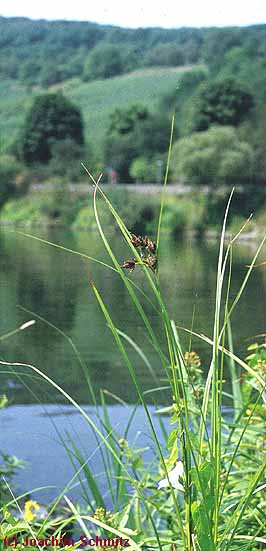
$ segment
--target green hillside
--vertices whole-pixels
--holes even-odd
[[[155,68],[135,71],[129,74],[102,81],[95,81],[91,83],[83,83],[78,80],[69,81],[61,87],[66,95],[76,104],[81,108],[85,122],[86,134],[89,144],[95,143],[97,150],[101,145],[106,131],[108,127],[110,115],[117,106],[122,107],[127,107],[135,103],[139,103],[148,107],[153,111],[162,97],[170,90],[174,89],[178,84],[178,80],[183,72],[189,70],[188,68]]]
[[[187,68],[153,68],[140,70],[114,78],[85,83],[78,79],[72,79],[49,88],[50,91],[60,90],[68,97],[81,109],[85,123],[85,132],[87,141],[96,153],[100,153],[102,142],[109,123],[109,116],[116,107],[126,107],[136,103],[140,103],[154,110],[159,101],[169,90],[173,90],[177,85],[181,74],[191,69]],[[7,148],[15,140],[28,108],[34,96],[47,91],[37,87],[31,90],[14,80],[3,80],[0,84],[0,90],[1,144],[3,149]]]

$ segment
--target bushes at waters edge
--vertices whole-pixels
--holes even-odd
[[[32,227],[37,226],[47,227],[58,226],[76,230],[87,230],[96,228],[91,195],[81,197],[76,194],[69,194],[63,185],[61,189],[57,187],[53,192],[45,193],[41,192],[7,202],[1,210],[0,218],[2,225],[8,225]],[[221,221],[222,213],[228,197],[228,192],[224,189],[206,196],[198,193],[192,193],[189,198],[167,195],[163,223],[163,230],[179,236],[187,232],[193,232],[198,236],[202,235],[207,228],[216,229]],[[118,187],[108,194],[108,195],[122,217],[127,221],[127,225],[132,232],[154,236],[156,232],[156,218],[158,216],[160,196],[147,196],[122,189]],[[262,234],[261,230],[265,224],[265,192],[259,190],[251,196],[248,192],[235,190],[235,197],[229,216],[228,229],[233,232],[238,231],[250,214],[257,211],[257,213],[247,227],[247,232],[256,231],[257,234]],[[110,227],[114,225],[112,215],[101,200],[100,205],[100,215],[103,226]]]
[[[69,228],[75,219],[79,211],[88,199],[84,198],[80,199],[75,196],[66,194],[63,186],[61,190],[57,188],[51,193],[39,193],[29,195],[20,199],[10,201],[5,204],[0,214],[0,220],[3,225],[15,225],[31,227],[36,226],[48,227],[49,226],[64,226]]]
[[[96,228],[91,195],[83,197],[79,197],[74,194],[68,194],[63,185],[61,190],[57,188],[53,192],[33,194],[15,201],[9,201],[3,208],[1,212],[1,224],[23,225],[28,227],[35,226],[62,226],[76,230],[87,230]],[[117,188],[108,195],[116,208],[121,214],[132,232],[144,234],[155,235],[156,231],[156,222],[159,210],[160,196],[148,197]],[[205,218],[205,200],[199,201],[192,198],[191,200],[173,197],[167,197],[163,229],[177,234],[186,230],[199,230]],[[113,217],[109,211],[101,201],[100,212],[102,223],[107,226],[113,226]]]

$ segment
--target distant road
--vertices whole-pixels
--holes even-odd
[[[80,195],[85,195],[93,192],[93,186],[88,179],[88,184],[84,183],[69,183],[68,185],[64,184],[46,183],[44,184],[38,183],[30,185],[30,191],[35,192],[41,192],[46,191],[50,192],[62,188],[72,193],[76,193]],[[162,184],[151,183],[143,184],[128,184],[124,183],[112,184],[106,184],[104,183],[100,185],[104,191],[108,192],[112,190],[119,189],[127,190],[133,193],[137,193],[149,195],[161,194],[163,188]],[[166,193],[176,195],[184,195],[193,192],[201,194],[206,194],[211,191],[212,186],[202,186],[200,185],[196,186],[180,183],[176,183],[174,184],[167,184],[166,189]],[[239,185],[234,186],[235,191],[240,192],[248,191],[252,193],[256,192],[256,187],[251,185],[250,186],[238,184]],[[213,189],[214,191],[219,192],[231,193],[232,187],[223,185]]]
[[[161,193],[163,186],[161,185],[152,183],[148,184],[124,184],[121,183],[117,184],[102,184],[102,188],[106,191],[110,191],[116,189],[120,189],[127,190],[134,193],[135,192],[149,195],[153,195]],[[170,194],[181,195],[189,193],[193,190],[192,186],[179,183],[177,184],[168,184],[166,187],[166,192]],[[72,193],[77,193],[80,195],[85,195],[88,193],[93,191],[93,186],[89,184],[79,184],[71,183],[67,185],[66,184],[65,189]],[[32,184],[30,189],[32,192],[45,191],[52,191],[56,188],[56,184]],[[208,186],[199,188],[201,192],[206,193],[208,190]],[[62,186],[58,186],[59,188]]]

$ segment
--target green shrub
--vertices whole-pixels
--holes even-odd
[[[130,166],[129,171],[130,176],[138,183],[146,183],[153,182],[156,176],[155,171],[154,163],[143,156],[142,156],[133,160]]]
[[[211,124],[216,124],[228,126],[238,126],[247,115],[253,106],[254,101],[252,94],[230,76],[229,78],[221,79],[201,84],[198,91],[195,103],[194,118],[194,122],[193,126],[196,131],[200,131],[208,129]]]
[[[198,234],[202,233],[206,226],[205,201],[204,197],[196,200],[192,197],[190,200],[184,199],[179,199],[175,198],[167,202],[165,206],[163,225],[164,229],[171,232],[176,236],[182,235],[186,231],[192,231]]]
[[[61,140],[54,143],[51,150],[52,156],[48,166],[49,168],[49,172],[51,175],[64,177],[68,182],[74,182],[79,180],[84,177],[84,170],[81,165],[81,162],[84,157],[83,149],[76,141],[71,138],[67,137],[65,140]]]
[[[176,235],[182,234],[185,230],[187,223],[187,215],[185,211],[181,205],[175,204],[166,205],[164,213],[164,218],[163,225],[164,223],[164,228],[172,232]]]
[[[92,205],[88,205],[81,208],[78,213],[72,225],[72,229],[77,230],[93,230],[97,229],[97,225],[95,219],[93,207]],[[112,224],[112,217],[109,211],[103,209],[101,212],[101,223],[103,226],[107,225],[107,226]]]
[[[10,155],[0,155],[0,209],[7,200],[13,197],[17,197],[24,194],[28,188],[29,182],[28,176],[24,168],[15,158]]]
[[[1,223],[6,224],[21,225],[30,227],[33,226],[48,226],[49,220],[47,216],[40,212],[40,206],[43,198],[35,196],[37,197],[31,197],[30,199],[27,197],[15,200],[8,201],[4,206],[1,212]]]
[[[182,139],[174,144],[172,152],[172,163],[173,177],[178,180],[181,179],[193,185],[208,185],[216,187],[220,185],[229,185],[245,183],[249,183],[252,172],[252,149],[250,145],[244,141],[240,141],[236,130],[231,127],[222,127],[216,126],[204,132],[197,132],[188,137]]]

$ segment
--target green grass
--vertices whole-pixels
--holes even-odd
[[[140,70],[107,80],[102,80],[85,83],[78,79],[69,80],[49,88],[49,91],[60,90],[80,108],[84,116],[86,137],[90,146],[97,154],[101,149],[104,136],[107,129],[110,113],[117,107],[125,107],[134,103],[139,103],[143,104],[151,109],[155,108],[158,101],[163,95],[174,88],[183,72],[191,68],[158,68]],[[10,145],[16,137],[32,98],[36,95],[48,91],[37,87],[31,90],[13,80],[7,80],[0,83],[0,115],[1,119],[0,136],[2,147]]]

